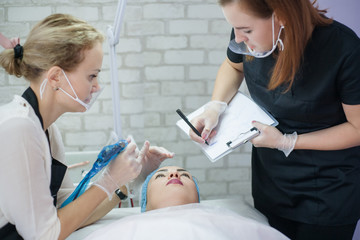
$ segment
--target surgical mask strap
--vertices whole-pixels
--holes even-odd
[[[284,29],[284,28],[283,24],[280,28],[276,44],[277,46],[277,43],[280,43],[281,47],[278,49],[282,51],[284,50],[284,46],[283,42],[280,37],[282,29]]]
[[[275,32],[274,21],[274,14],[273,12],[272,19],[272,26],[273,42],[273,48],[277,48],[276,47],[277,45],[277,43],[280,43],[281,47],[282,48],[278,48],[282,51],[283,51],[284,47],[282,40],[280,38],[281,32],[283,28],[284,30],[284,26],[282,24],[279,30],[278,36],[276,42],[276,43],[275,42],[275,34],[274,30]],[[274,47],[275,44],[276,44],[276,46]]]
[[[67,76],[63,70],[62,71],[67,81],[73,92],[75,96],[75,98],[71,95],[61,88],[59,88],[61,91],[74,100],[82,105],[87,111],[89,108],[89,106],[78,98],[78,97],[69,80]]]
[[[63,70],[62,71],[67,81],[73,92],[75,96],[75,98],[66,92],[61,88],[60,89],[66,94],[75,100],[78,99],[79,99],[69,80],[67,76]]]
[[[274,47],[275,41],[275,34],[274,30],[275,32],[274,21],[274,12],[272,15],[272,31],[273,45]]]
[[[46,79],[48,78],[44,79],[40,86],[40,98],[42,101],[43,94],[45,90],[45,89],[48,79]]]
[[[284,45],[281,39],[280,38],[281,32],[283,28],[284,30],[284,26],[282,24],[279,30],[278,36],[276,42],[275,41],[275,34],[274,17],[274,13],[272,16],[272,32],[273,44],[272,49],[265,54],[266,55],[260,56],[256,56],[256,52],[248,47],[247,45],[247,47],[250,53],[255,57],[263,58],[268,56],[276,49],[277,45],[277,43],[280,43],[281,47],[280,46],[279,50],[283,51],[284,47]]]

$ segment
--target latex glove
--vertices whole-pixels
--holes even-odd
[[[157,169],[164,160],[168,158],[172,158],[174,155],[174,153],[169,151],[163,147],[154,146],[150,146],[150,142],[146,140],[143,146],[141,151],[142,153],[138,159],[137,161],[142,164],[142,170],[139,177],[141,176],[145,179],[151,172]],[[129,140],[134,143],[135,143],[135,141],[132,136],[129,136]],[[137,149],[134,151],[138,151],[138,147]]]
[[[203,143],[208,139],[214,136],[216,133],[215,131],[211,131],[217,126],[219,119],[220,115],[226,110],[227,104],[227,103],[219,101],[209,101],[204,107],[204,112],[198,116],[191,120],[191,122],[194,126],[200,133],[202,137],[200,137],[194,132],[190,129],[189,135],[191,139],[199,143]]]
[[[141,162],[142,166],[142,169],[140,175],[133,181],[128,184],[129,191],[132,195],[133,196],[137,196],[139,192],[140,188],[142,184],[145,180],[148,175],[159,167],[164,160],[168,158],[173,158],[175,154],[162,147],[154,146],[150,146],[150,145],[149,141],[145,141],[144,146],[147,146],[147,151],[144,152],[144,159],[143,157]]]
[[[150,146],[147,152],[145,152],[145,157],[141,163],[143,167],[140,176],[144,178],[145,179],[152,172],[158,168],[165,159],[174,157],[174,153],[169,151],[163,147],[154,146]],[[149,145],[151,144],[147,141],[144,143]]]
[[[295,146],[297,139],[297,133],[295,132],[291,134],[283,134],[276,128],[272,126],[263,124],[255,121],[251,124],[255,127],[260,131],[260,135],[251,140],[252,144],[256,147],[261,147],[274,148],[282,151],[285,155],[287,158],[289,155],[293,150]]]
[[[143,147],[141,151],[138,150],[135,142],[131,142],[130,138],[127,139],[128,145],[123,152],[120,153],[115,159],[110,162],[103,172],[101,176],[94,184],[100,188],[107,193],[110,200],[115,190],[124,185],[130,181],[136,178],[140,173],[142,168],[141,161],[145,156],[145,152],[149,150]]]

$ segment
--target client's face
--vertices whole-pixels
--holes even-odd
[[[169,166],[161,168],[154,174],[150,180],[148,185],[147,196],[147,205],[146,210],[150,210],[172,206],[180,205],[199,202],[196,186],[193,179],[191,174],[185,170],[179,167],[175,166]]]

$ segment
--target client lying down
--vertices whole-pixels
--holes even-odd
[[[200,204],[199,189],[196,181],[188,171],[176,166],[167,166],[154,171],[146,179],[142,187],[141,206],[141,210],[143,213],[125,217],[114,222],[94,232],[85,239],[150,239],[153,235],[157,239],[190,239],[241,239],[252,240],[259,239],[276,240],[289,239],[273,228],[249,218],[245,218],[238,214],[227,209]]]

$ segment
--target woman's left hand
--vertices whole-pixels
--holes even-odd
[[[256,147],[277,148],[283,137],[283,134],[276,128],[272,126],[263,124],[259,122],[253,121],[252,125],[257,128],[260,133],[259,135],[251,140],[251,143]]]
[[[142,170],[140,174],[141,176],[145,176],[145,177],[153,171],[156,170],[165,159],[174,157],[174,154],[163,147],[154,146],[150,146],[148,151],[145,153],[145,157],[142,160]],[[147,140],[144,144],[150,144]]]
[[[168,158],[173,158],[174,155],[175,154],[162,147],[154,146],[150,146],[149,140],[145,142],[140,152],[137,148],[138,156],[136,161],[142,165],[141,171],[138,177],[133,181],[128,184],[129,192],[135,195],[139,194],[137,191],[139,190],[139,186],[141,186],[144,181],[149,174],[158,168],[163,161]],[[128,138],[135,142],[135,140],[131,136]]]
[[[277,149],[281,151],[285,154],[286,157],[291,153],[295,146],[297,139],[297,133],[295,132],[291,134],[282,134],[278,129],[273,126],[263,124],[259,122],[253,121],[252,124],[255,127],[260,131],[260,135],[259,135],[251,140],[251,143],[256,147],[260,147],[273,148]]]

